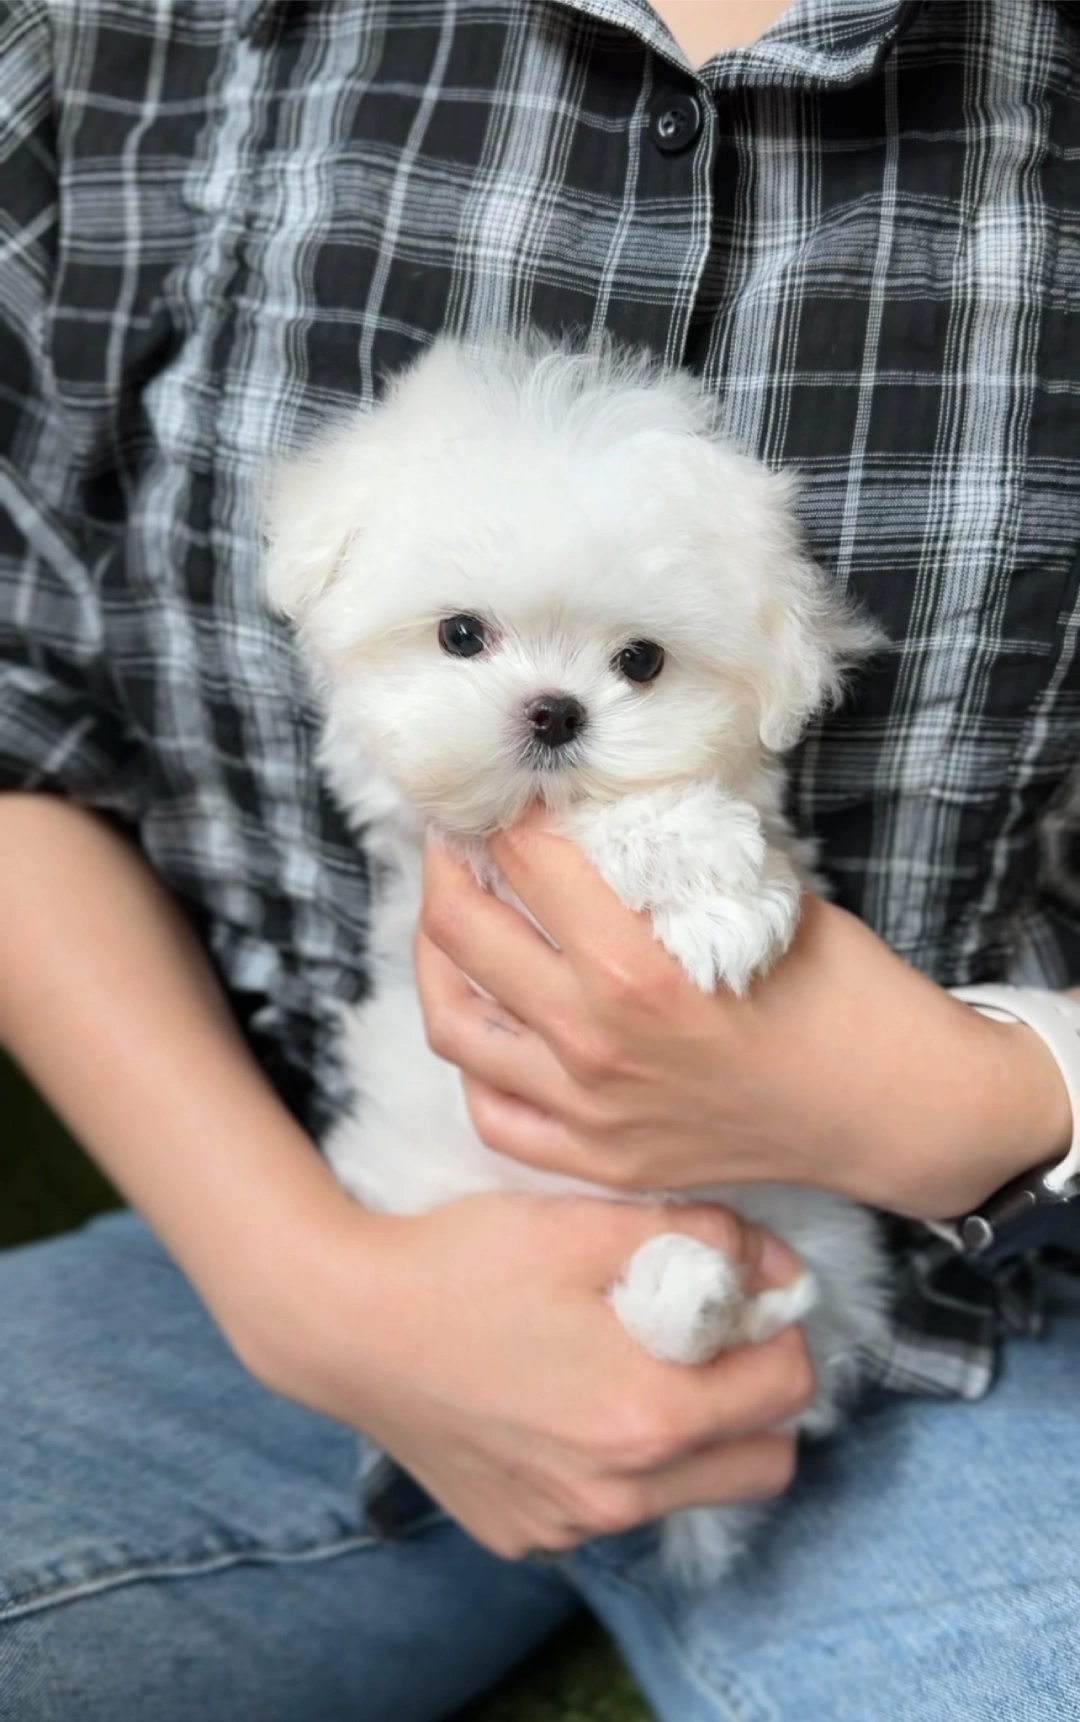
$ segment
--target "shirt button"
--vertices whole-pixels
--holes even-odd
[[[658,97],[651,108],[648,129],[651,140],[661,153],[674,154],[682,152],[693,144],[701,132],[703,121],[701,104],[693,94],[673,94],[669,92]]]

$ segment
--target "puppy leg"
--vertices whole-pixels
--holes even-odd
[[[688,1364],[708,1363],[723,1350],[766,1339],[792,1323],[800,1321],[813,1309],[819,1292],[813,1274],[803,1273],[789,1286],[746,1297],[736,1268],[723,1253],[686,1234],[661,1234],[639,1248],[611,1293],[613,1304],[629,1335],[660,1360]],[[668,1516],[662,1530],[663,1564],[670,1577],[693,1589],[716,1582],[729,1571],[762,1518],[763,1509],[754,1503],[715,1508],[692,1508]]]
[[[650,913],[656,936],[704,992],[723,986],[740,995],[754,976],[768,968],[789,945],[798,921],[801,892],[796,869],[785,853],[768,843],[757,810],[713,784],[697,784],[632,795],[612,805],[586,805],[567,815],[562,825],[629,908]]]
[[[610,1294],[614,1309],[630,1335],[650,1353],[664,1361],[692,1364],[708,1362],[724,1350],[766,1339],[807,1315],[818,1297],[814,1277],[805,1272],[790,1285],[747,1297],[738,1270],[725,1254],[691,1235],[673,1232],[657,1235],[637,1250]]]

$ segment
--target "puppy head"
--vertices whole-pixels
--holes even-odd
[[[442,340],[397,381],[382,406],[345,423],[276,475],[270,493],[268,578],[272,602],[294,619],[325,686],[329,710],[324,759],[345,806],[368,761],[376,761],[412,803],[450,829],[481,834],[511,823],[538,797],[554,807],[712,775],[734,781],[762,752],[791,746],[813,713],[836,692],[843,666],[873,643],[870,630],[844,613],[801,548],[786,482],[735,451],[717,432],[712,404],[692,379],[613,352],[586,355],[540,344],[493,346],[476,355]]]

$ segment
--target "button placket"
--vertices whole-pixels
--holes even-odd
[[[691,147],[701,134],[704,122],[704,115],[700,99],[692,93],[668,89],[657,93],[650,107],[648,130],[651,141],[660,152],[666,154],[679,154]]]

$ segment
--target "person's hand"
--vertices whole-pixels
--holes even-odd
[[[238,1351],[264,1383],[361,1430],[396,1458],[473,1536],[504,1557],[559,1550],[687,1506],[768,1498],[786,1488],[795,1467],[794,1437],[779,1431],[814,1395],[813,1373],[800,1329],[694,1367],[658,1363],[629,1340],[606,1295],[639,1244],[676,1226],[722,1248],[742,1266],[748,1291],[788,1282],[799,1270],[789,1249],[719,1208],[660,1208],[595,1200],[494,1195],[463,1199],[420,1217],[370,1215],[342,1197],[332,1222],[291,1234],[257,1309],[249,1311]]]
[[[1068,1098],[1055,1061],[1030,1029],[984,1018],[909,967],[856,918],[808,893],[796,939],[783,960],[742,999],[700,993],[654,938],[647,918],[627,911],[577,850],[532,817],[491,844],[500,869],[553,945],[517,911],[481,889],[469,869],[438,846],[429,845],[417,967],[430,1042],[436,1052],[461,1068],[474,1125],[488,1146],[531,1164],[625,1190],[675,1189],[760,1180],[819,1186],[906,1215],[937,1219],[964,1212],[1020,1172],[1065,1149],[1072,1133]]]
[[[783,1488],[795,1464],[792,1438],[770,1432],[806,1405],[814,1387],[804,1342],[796,1330],[696,1369],[657,1363],[631,1343],[606,1296],[637,1247],[655,1233],[681,1227],[723,1248],[742,1266],[748,1291],[785,1283],[799,1271],[789,1250],[721,1211],[498,1196],[471,1199],[416,1219],[369,1214],[346,1194],[250,1054],[188,923],[132,844],[91,813],[37,793],[0,796],[0,943],[11,960],[0,966],[0,1037],[37,1079],[76,1133],[163,1238],[240,1358],[264,1384],[363,1431],[393,1454],[477,1536],[505,1554],[555,1546],[686,1504],[763,1496]]]

